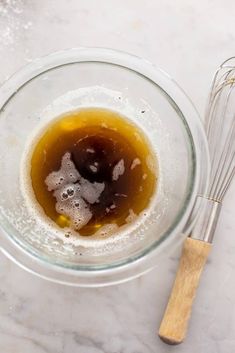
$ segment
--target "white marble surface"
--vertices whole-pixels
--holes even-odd
[[[175,347],[167,346],[160,341],[156,333],[176,270],[178,256],[171,257],[150,273],[131,282],[113,287],[97,289],[83,289],[66,287],[46,282],[23,271],[0,254],[0,352],[7,353],[164,353],[172,352],[181,353],[233,353],[235,349],[235,220],[234,212],[235,198],[235,184],[226,199],[218,227],[216,240],[200,286],[194,307],[188,337],[183,345]],[[102,46],[125,50],[144,57],[157,64],[171,74],[188,93],[202,114],[212,74],[218,64],[228,57],[235,54],[235,37],[234,24],[235,4],[234,0],[175,1],[133,0],[0,0],[0,83],[17,69],[32,59],[56,50],[84,45],[89,46]]]

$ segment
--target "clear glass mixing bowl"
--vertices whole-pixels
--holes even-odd
[[[206,139],[197,113],[190,100],[169,76],[143,59],[124,53],[108,49],[94,48],[80,48],[59,52],[36,60],[10,78],[0,89],[0,225],[1,229],[0,248],[6,255],[26,269],[44,278],[66,284],[82,286],[97,286],[120,282],[138,276],[151,268],[166,256],[183,238],[182,233],[188,230],[197,213],[192,211],[197,195],[205,192],[209,165]],[[159,181],[158,190],[144,216],[109,238],[95,240],[91,237],[86,237],[74,244],[61,241],[54,229],[49,229],[44,221],[32,214],[25,190],[22,187],[22,162],[25,152],[30,146],[34,133],[53,118],[65,112],[85,107],[99,107],[99,106],[120,112],[138,125],[143,130],[150,140],[159,162]],[[190,222],[186,222],[191,213]]]

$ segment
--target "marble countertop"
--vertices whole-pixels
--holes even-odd
[[[214,246],[204,273],[195,303],[187,339],[182,345],[173,347],[163,344],[156,334],[164,309],[177,266],[179,253],[167,259],[151,272],[133,281],[113,287],[94,289],[71,288],[47,282],[23,271],[0,253],[0,353],[171,353],[235,353],[235,218],[234,214],[235,196],[235,182],[225,200],[215,239]],[[1,0],[0,8],[0,83],[20,67],[36,57],[61,49],[79,46],[96,46],[111,47],[127,51],[146,58],[162,68],[175,78],[193,100],[202,115],[212,75],[217,66],[225,59],[235,54],[235,37],[234,24],[235,2],[231,0],[210,0],[198,1],[178,0],[174,1],[134,0],[40,0]]]

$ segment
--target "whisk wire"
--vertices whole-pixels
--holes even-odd
[[[212,165],[211,187],[210,191],[212,195],[216,194],[216,190],[218,190],[220,185],[223,184],[223,180],[226,176],[228,172],[229,168],[226,169],[226,164],[227,162],[229,166],[230,164],[230,159],[232,148],[234,133],[235,122],[233,118],[232,128],[228,131],[228,136],[224,142],[225,143],[224,147],[220,152],[218,147],[214,149],[214,153]],[[217,146],[221,146],[221,143],[218,139]],[[227,105],[227,101],[226,99],[225,108]],[[221,128],[222,132],[224,127],[218,127]],[[217,161],[217,165],[215,165],[216,159]],[[226,108],[224,113],[225,115],[226,113]],[[223,121],[223,119],[220,120]]]
[[[200,195],[200,200],[202,204],[202,211],[199,216],[190,236],[195,239],[210,243],[213,241],[214,234],[222,205],[223,198],[228,190],[235,175],[235,56],[225,61],[216,72],[212,84],[207,106],[205,118],[206,122],[205,126],[208,139],[209,148],[211,159],[211,176],[207,195]]]
[[[224,182],[224,185],[219,196],[219,200],[220,198],[221,200],[225,197],[224,196],[228,189],[235,174],[235,167],[233,167],[233,168],[230,175],[229,176],[226,182]],[[235,156],[235,152],[233,155],[233,159]]]
[[[209,197],[218,201],[218,202],[222,201],[224,196],[228,189],[231,183],[235,173],[235,114],[231,114],[235,109],[235,57],[232,57],[224,62],[215,73],[209,98],[206,113],[206,129],[211,157],[211,177],[208,194]]]

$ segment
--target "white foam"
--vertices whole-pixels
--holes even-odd
[[[49,191],[55,190],[69,183],[74,183],[81,177],[79,173],[70,159],[70,153],[67,152],[63,157],[61,163],[61,169],[58,171],[54,171],[48,175],[45,181]]]
[[[98,201],[99,197],[103,191],[105,187],[105,184],[103,183],[98,183],[96,182],[92,183],[87,180],[83,178],[82,177],[80,181],[81,189],[81,195],[88,203],[93,204]]]
[[[141,164],[141,162],[139,158],[135,158],[132,163],[130,169],[132,170],[137,166]]]
[[[132,209],[129,209],[129,214],[126,219],[125,219],[127,223],[130,223],[134,221],[137,217],[137,216]]]
[[[95,236],[106,237],[108,237],[109,236],[119,228],[117,224],[107,224],[103,226],[95,233]]]
[[[49,191],[54,191],[53,195],[56,199],[56,211],[60,214],[64,215],[70,218],[71,226],[74,230],[79,230],[89,222],[93,216],[88,204],[99,202],[99,198],[105,187],[105,183],[91,183],[80,175],[71,159],[71,155],[68,151],[63,157],[61,163],[61,167],[58,171],[54,171],[48,175],[45,181]]]
[[[119,178],[119,176],[123,175],[125,171],[125,168],[124,161],[122,158],[114,167],[113,169],[112,178],[113,181],[117,181]]]
[[[92,214],[87,204],[81,197],[77,196],[73,200],[69,199],[65,201],[61,202],[56,201],[56,211],[61,214],[68,216],[70,219],[71,224],[70,225],[72,229],[78,230],[82,228],[84,226],[91,220],[92,216]]]

